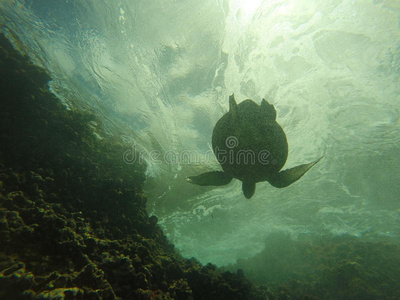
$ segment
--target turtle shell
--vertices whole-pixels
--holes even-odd
[[[265,181],[269,178],[277,174],[284,165],[288,155],[288,146],[286,136],[282,128],[276,121],[276,112],[274,106],[263,99],[260,105],[249,99],[246,100],[237,105],[232,95],[230,101],[230,110],[218,120],[214,128],[212,136],[212,147],[217,159],[226,173],[242,181],[251,182],[258,182]]]

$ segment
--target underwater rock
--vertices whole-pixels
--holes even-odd
[[[239,268],[243,269],[247,277],[255,283],[269,286],[270,298],[279,295],[288,297],[284,299],[346,299],[398,299],[400,287],[400,245],[388,243],[383,239],[379,242],[373,242],[349,235],[337,236],[328,235],[311,238],[294,240],[284,234],[272,234],[266,238],[265,249],[260,253],[249,259],[241,259],[236,264],[222,268],[221,270],[235,270]]]
[[[15,51],[4,36],[0,34],[0,153],[0,299],[212,299],[266,299],[243,275],[220,273],[211,265],[204,267],[195,260],[187,260],[178,255],[157,224],[157,216],[149,217],[146,208],[146,198],[142,189],[145,178],[145,165],[124,164],[122,156],[127,147],[101,130],[101,121],[94,116],[76,109],[67,110],[47,87],[48,76],[45,71],[35,66]],[[97,137],[90,122],[96,122],[96,134],[102,135],[102,140]]]
[[[34,299],[53,299],[78,300],[83,299],[83,294],[84,296],[83,290],[80,289],[75,287],[76,288],[58,288],[50,291],[42,292],[38,294],[35,295]]]
[[[0,273],[0,299],[17,299],[22,296],[21,292],[29,290],[34,284],[34,276],[31,272],[26,272],[25,264],[21,262],[13,264],[11,260],[7,262],[12,265],[3,269]],[[4,262],[4,258],[2,254],[0,263],[1,269],[8,265]]]

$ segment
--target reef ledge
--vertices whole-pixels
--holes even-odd
[[[93,131],[101,131],[101,122],[93,114],[75,109],[67,109],[48,87],[49,75],[15,50],[4,35],[0,33],[0,245],[0,299],[217,299],[268,299],[267,290],[255,286],[239,272],[220,272],[211,264],[204,266],[194,259],[185,259],[179,255],[168,241],[158,225],[156,216],[149,217],[146,208],[146,197],[143,192],[145,166],[125,164],[122,159],[124,145],[105,134],[100,140]]]

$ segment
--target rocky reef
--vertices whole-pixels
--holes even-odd
[[[265,241],[265,249],[260,253],[249,259],[239,259],[236,264],[222,268],[222,270],[236,270],[240,267],[249,279],[256,284],[268,285],[270,294],[279,299],[361,299],[387,299],[394,300],[400,298],[400,245],[387,238],[362,239],[358,237],[348,235],[334,236],[327,233],[318,237],[303,237],[299,239],[294,239],[283,233],[275,233],[267,237]]]
[[[245,299],[266,299],[266,292],[250,283],[241,272],[220,272],[211,264],[203,266],[193,258],[189,260],[181,257],[167,240],[159,226],[155,216],[148,216],[146,209],[146,198],[142,190],[145,166],[137,164],[125,164],[122,158],[126,146],[106,134],[101,135],[102,129],[101,121],[92,114],[74,109],[67,109],[49,89],[47,84],[50,78],[45,71],[35,66],[25,57],[15,51],[4,35],[0,35],[0,250],[0,299]]]
[[[351,236],[331,236],[327,234],[317,237],[294,240],[283,234],[270,235],[266,240],[264,251],[254,257],[220,269],[211,264],[204,266],[194,259],[183,259],[168,241],[158,225],[156,216],[149,216],[146,210],[146,196],[143,192],[146,165],[123,163],[123,153],[130,147],[107,133],[100,119],[87,111],[66,107],[48,88],[49,75],[15,50],[4,36],[0,35],[0,299],[105,299],[139,300],[172,299],[284,300],[289,299],[400,299],[400,246],[387,239],[369,240]]]

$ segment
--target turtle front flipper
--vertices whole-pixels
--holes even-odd
[[[207,172],[199,175],[197,176],[191,176],[186,178],[186,181],[190,183],[196,184],[202,186],[219,186],[228,184],[232,179],[233,177],[230,176],[224,172],[220,171],[210,171],[212,172]]]
[[[300,165],[293,168],[282,171],[281,171],[275,175],[269,178],[268,181],[272,186],[279,188],[283,188],[288,186],[293,183],[299,179],[312,167],[321,160],[322,157],[317,160],[313,162],[306,164]]]
[[[255,191],[256,185],[256,183],[254,182],[243,181],[242,184],[242,189],[244,196],[248,199],[250,199],[253,195]]]

